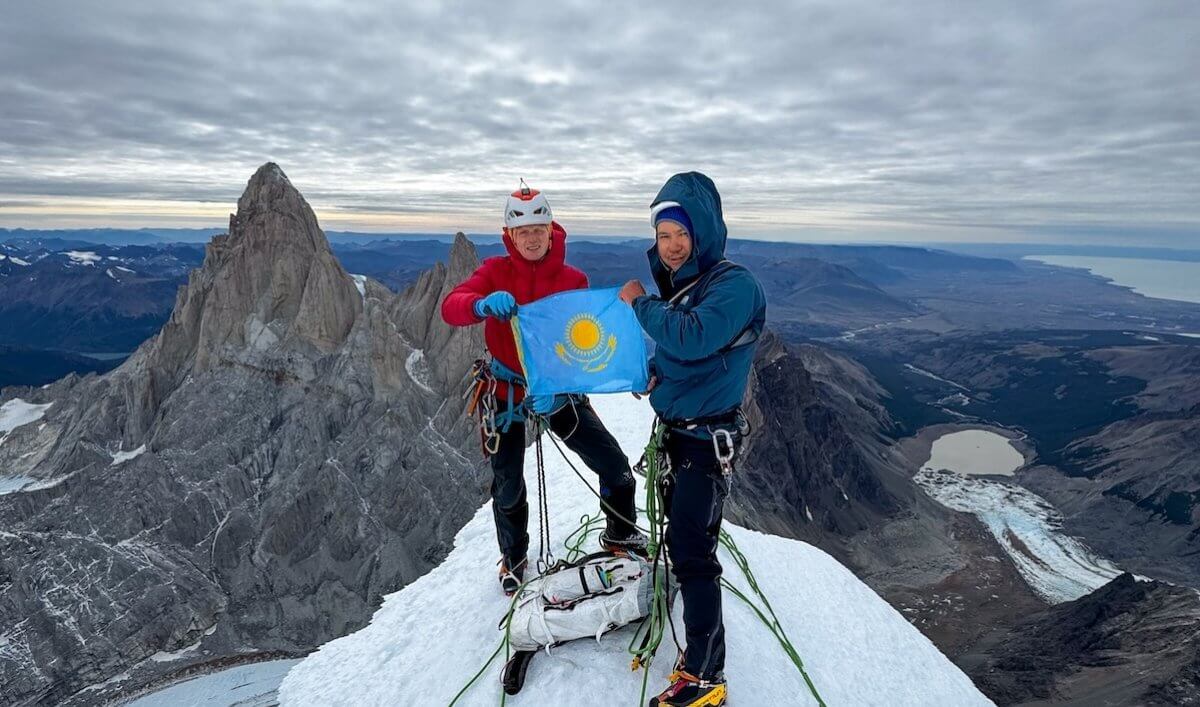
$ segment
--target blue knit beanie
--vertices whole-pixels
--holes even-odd
[[[671,206],[661,210],[655,215],[654,222],[655,228],[663,221],[672,221],[677,223],[685,229],[690,237],[694,233],[691,221],[686,212],[681,206]]]

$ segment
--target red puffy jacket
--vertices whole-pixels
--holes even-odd
[[[588,288],[588,279],[582,271],[565,264],[565,231],[556,221],[552,226],[550,249],[541,260],[534,262],[526,260],[517,251],[505,228],[502,240],[509,255],[486,259],[468,279],[453,289],[443,301],[441,311],[444,321],[453,326],[469,326],[485,320],[475,315],[473,308],[477,301],[494,292],[503,290],[512,294],[518,304],[525,304],[562,291]],[[486,345],[493,357],[512,370],[523,374],[510,324],[486,317],[485,330]],[[500,381],[497,393],[499,400],[507,399],[507,385]],[[514,385],[513,402],[518,402],[524,397],[524,390]]]

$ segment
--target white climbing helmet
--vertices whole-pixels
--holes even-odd
[[[539,191],[530,189],[522,178],[520,188],[512,193],[507,199],[504,214],[504,225],[510,229],[521,226],[537,224],[550,224],[554,218],[547,200]]]

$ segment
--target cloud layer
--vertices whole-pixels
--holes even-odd
[[[383,230],[491,230],[499,220],[500,200],[520,175],[546,190],[567,226],[592,233],[643,233],[645,208],[664,179],[676,170],[701,169],[721,186],[732,223],[746,235],[817,239],[932,240],[1025,238],[1110,241],[1152,231],[1156,244],[1200,247],[1200,20],[1200,4],[1189,2],[855,2],[719,4],[622,2],[537,4],[397,3],[156,3],[116,0],[104,3],[38,2],[12,5],[0,31],[0,225],[47,225],[98,212],[95,222],[219,222],[257,164],[277,160],[317,208],[327,226]],[[180,203],[173,215],[144,202]]]

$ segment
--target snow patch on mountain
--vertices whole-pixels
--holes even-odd
[[[110,466],[116,466],[137,457],[146,451],[146,445],[144,444],[131,451],[120,451],[115,454],[113,454]]]
[[[405,368],[410,379],[426,392],[433,394],[435,392],[428,383],[429,375],[427,362],[425,361],[423,349],[416,349],[407,356],[405,363]]]
[[[350,274],[353,280],[356,288],[360,294],[364,303],[366,298],[366,276],[359,274]]]
[[[10,256],[9,261],[16,265],[21,266],[30,266],[29,262],[15,256]]]
[[[447,705],[501,642],[497,626],[508,606],[495,579],[497,551],[490,504],[485,504],[456,537],[453,551],[440,566],[398,592],[387,596],[368,627],[322,646],[290,671],[278,691],[281,705]],[[990,701],[912,625],[832,557],[807,544],[725,524],[745,555],[827,705],[990,705]],[[643,675],[629,671],[629,626],[594,640],[577,640],[534,657],[523,692],[510,700],[513,705],[581,704],[636,705]],[[729,693],[734,704],[816,705],[804,681],[757,616],[735,596],[725,592],[723,611],[727,628]],[[578,527],[581,515],[597,512],[597,501],[547,440],[546,445],[547,494],[555,549],[561,555],[563,538]],[[639,457],[654,415],[647,404],[626,395],[592,397],[596,409],[632,460]],[[498,661],[457,704],[477,706],[499,703]],[[652,695],[662,688],[676,655],[669,636],[649,672]],[[532,503],[537,487],[532,450],[527,456],[526,476]],[[746,582],[722,551],[727,579],[744,590]],[[676,602],[675,626],[682,633],[681,602]],[[594,488],[596,479],[571,455]],[[536,514],[531,519],[531,536],[537,532]]]
[[[23,476],[16,476],[14,477],[0,477],[0,495],[18,492],[23,490],[28,486],[36,481],[33,477]],[[1,642],[0,644],[0,649],[4,648]],[[0,650],[0,654],[2,654],[3,650]]]
[[[15,398],[0,405],[0,445],[2,445],[12,431],[19,427],[41,419],[53,403],[41,404],[29,403],[20,398]]]
[[[102,258],[94,252],[88,251],[76,251],[65,251],[64,254],[68,256],[74,264],[92,266]]]

